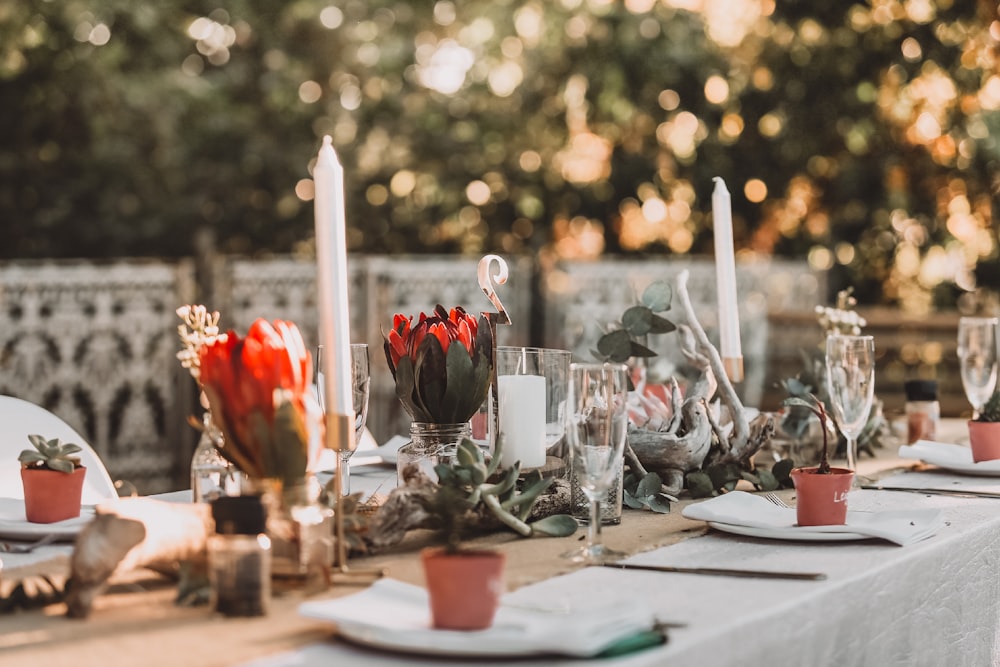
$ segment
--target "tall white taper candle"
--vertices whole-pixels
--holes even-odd
[[[735,268],[735,264],[730,195],[723,179],[719,177],[714,177],[715,186],[712,197],[713,224],[719,312],[720,354],[729,379],[736,382],[743,380],[743,364],[741,346]]]
[[[345,211],[344,204],[343,169],[332,146],[332,139],[328,134],[323,140],[313,172],[315,188],[315,231],[318,273],[318,294],[321,340],[324,346],[323,357],[326,412],[330,414],[348,418],[349,428],[331,429],[331,421],[327,421],[327,447],[343,450],[354,450],[354,419],[351,358]],[[340,431],[336,435],[331,430]]]

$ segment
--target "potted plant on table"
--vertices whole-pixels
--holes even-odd
[[[78,455],[83,449],[74,443],[62,443],[58,438],[47,440],[41,435],[34,434],[27,436],[34,448],[23,450],[19,455],[24,496],[26,519],[33,523],[52,523],[78,517],[81,510],[82,489],[86,471]]]
[[[846,523],[847,496],[852,484],[854,473],[849,469],[831,467],[828,460],[829,450],[828,436],[829,430],[829,422],[824,404],[814,395],[810,394],[808,399],[794,397],[786,399],[782,404],[791,408],[802,407],[810,410],[819,418],[823,439],[819,465],[815,467],[796,468],[791,471],[791,477],[797,492],[796,514],[798,524],[802,526],[825,525],[841,525]]]
[[[968,422],[969,432],[973,461],[977,462],[1000,459],[1000,391],[995,391],[977,416]]]
[[[491,625],[505,587],[503,578],[505,555],[495,550],[462,548],[463,534],[474,525],[483,525],[476,515],[488,513],[522,536],[542,535],[567,536],[576,531],[577,523],[570,515],[552,515],[530,523],[527,520],[534,502],[553,480],[543,479],[537,470],[526,476],[521,491],[516,490],[521,468],[518,464],[498,471],[500,456],[494,456],[488,464],[481,449],[467,437],[458,446],[454,464],[437,464],[435,471],[439,479],[435,491],[426,495],[423,501],[424,509],[446,536],[446,546],[425,548],[421,553],[434,627],[441,629],[466,630],[484,629]]]

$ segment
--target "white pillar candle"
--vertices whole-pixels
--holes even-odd
[[[540,467],[544,465],[546,458],[546,384],[544,376],[532,375],[500,375],[498,379],[499,430],[502,441],[501,465],[507,469],[517,461],[521,461],[521,469]]]
[[[739,321],[730,195],[723,179],[719,177],[714,177],[715,186],[712,198],[713,224],[719,315],[720,352],[728,377],[734,381],[742,381],[743,371]]]
[[[349,417],[351,429],[328,429],[327,446],[335,449],[354,450],[354,419],[351,358],[345,211],[344,204],[343,169],[332,146],[332,138],[327,135],[323,140],[313,172],[315,188],[315,230],[318,271],[318,302],[320,318],[320,338],[323,344],[323,374],[325,407],[328,414]]]

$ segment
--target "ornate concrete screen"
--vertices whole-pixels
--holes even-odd
[[[196,433],[185,423],[185,415],[191,413],[189,382],[177,363],[176,306],[190,301],[193,286],[190,265],[122,262],[111,264],[16,263],[0,268],[0,392],[34,402],[59,415],[85,437],[100,455],[113,479],[129,481],[145,493],[176,489],[187,474]]]

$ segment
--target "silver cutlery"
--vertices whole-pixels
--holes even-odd
[[[635,564],[618,562],[607,562],[600,565],[615,569],[649,571],[672,573],[709,575],[718,576],[728,576],[746,578],[782,579],[801,580],[826,580],[826,575],[822,573],[792,572],[786,572],[767,570],[752,570],[710,567],[691,567]]]
[[[994,492],[958,489],[929,488],[917,487],[905,487],[874,485],[863,485],[859,488],[872,490],[906,492],[930,495],[941,495],[959,497],[988,498],[1000,499],[1000,492]]]
[[[767,492],[763,494],[762,493],[762,497],[769,502],[779,507],[787,509],[792,509],[792,507],[785,503],[782,499],[772,492]]]

